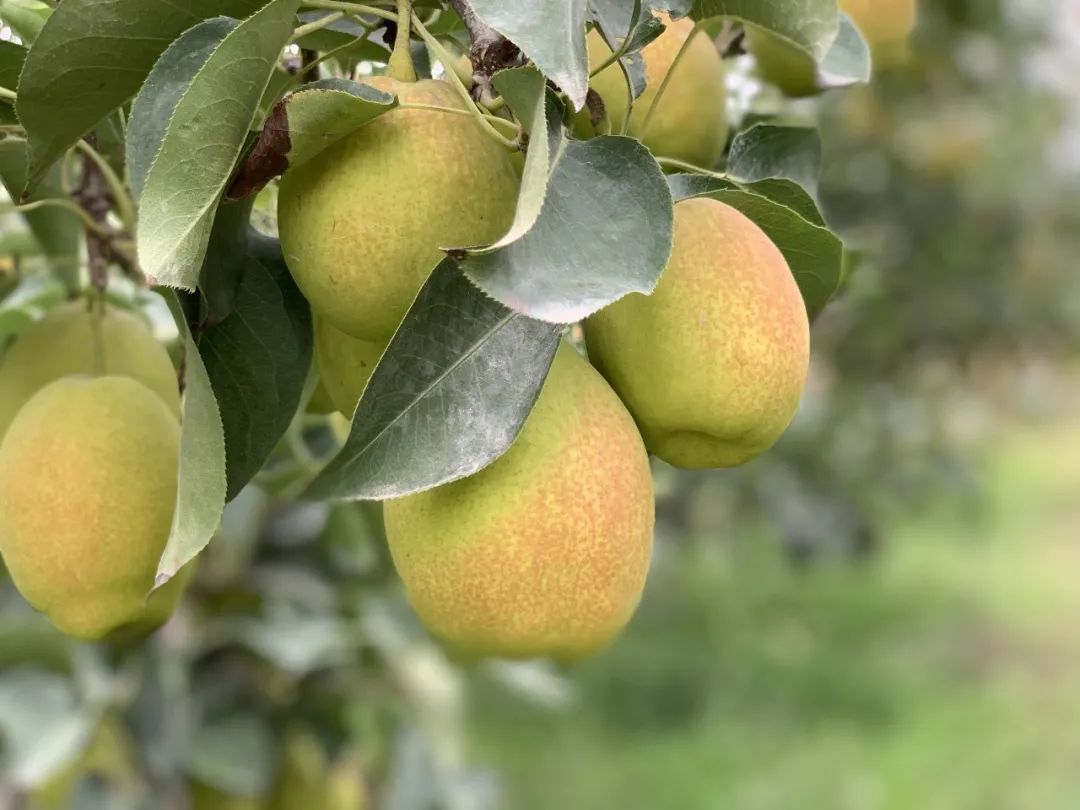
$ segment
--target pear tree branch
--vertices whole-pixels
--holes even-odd
[[[482,22],[476,14],[468,0],[450,0],[451,6],[457,11],[470,35],[471,43],[470,57],[473,67],[474,97],[482,102],[491,100],[494,96],[491,86],[491,77],[502,68],[524,65],[524,56],[518,48],[494,29]]]

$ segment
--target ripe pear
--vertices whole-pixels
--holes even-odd
[[[338,329],[356,338],[385,343],[389,340],[428,275],[443,256],[439,248],[481,245],[495,241],[508,230],[515,212],[519,181],[508,151],[488,137],[472,117],[444,111],[398,108],[382,115],[286,175],[281,182],[278,204],[279,229],[284,255],[297,284],[318,313]],[[380,90],[397,94],[402,103],[464,109],[464,104],[449,84],[434,79],[405,84],[383,76],[367,80]]]
[[[707,34],[699,31],[687,45],[678,65],[674,65],[676,57],[693,32],[694,24],[689,18],[672,22],[666,15],[660,15],[667,24],[665,32],[642,50],[647,82],[646,90],[634,101],[627,134],[640,140],[657,156],[679,159],[711,169],[722,155],[727,136],[725,68],[719,53]],[[613,63],[592,78],[591,85],[604,101],[612,132],[621,133],[627,119],[628,89],[626,78],[618,64]],[[590,69],[594,69],[607,60],[613,53],[597,30],[592,30],[587,39]],[[646,130],[645,123],[662,85],[674,66],[674,71]]]
[[[176,374],[165,348],[157,341],[144,321],[132,312],[112,307],[107,308],[103,315],[89,311],[85,302],[75,301],[58,306],[41,320],[27,328],[12,345],[0,363],[0,437],[4,434],[21,407],[40,389],[49,383],[68,375],[99,373],[131,377],[144,385],[159,396],[177,419],[180,415],[180,400]],[[94,332],[96,320],[100,320],[102,369],[95,368],[98,348]]]
[[[875,70],[901,64],[907,57],[907,40],[916,23],[917,11],[916,0],[840,0],[840,8],[848,14],[870,46]],[[802,50],[766,31],[752,26],[746,26],[746,34],[749,48],[757,60],[758,71],[762,78],[778,87],[789,97],[804,97],[818,93],[814,60]]]
[[[630,409],[650,451],[674,466],[693,468],[726,467],[740,465],[764,452],[779,438],[795,414],[805,384],[809,360],[809,324],[803,300],[783,255],[757,225],[737,210],[713,199],[688,199],[676,204],[673,253],[653,295],[631,294],[589,318],[585,328],[590,357]]]
[[[628,622],[640,599],[650,559],[654,518],[651,475],[645,448],[629,414],[599,374],[568,345],[561,346],[537,402],[516,441],[500,459],[473,476],[428,491],[384,503],[384,513],[389,549],[415,611],[432,633],[457,652],[469,656],[533,657],[548,656],[561,660],[576,660],[606,645]]]
[[[366,385],[385,348],[385,344],[354,338],[337,329],[324,318],[315,316],[315,352],[321,381],[336,410],[347,417],[351,417]]]
[[[146,606],[158,563],[170,533],[176,495],[180,428],[176,418],[159,396],[129,377],[65,377],[42,388],[18,413],[0,447],[0,551],[14,583],[29,603],[46,615],[61,631],[78,639],[97,640],[114,631],[159,618]]]

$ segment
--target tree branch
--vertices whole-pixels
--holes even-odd
[[[96,289],[103,291],[107,287],[109,262],[114,263],[129,277],[139,283],[145,283],[145,279],[133,257],[119,248],[114,241],[119,234],[111,233],[108,227],[108,216],[115,203],[112,191],[101,168],[88,151],[82,151],[80,182],[71,194],[99,228],[84,227],[91,285]],[[96,137],[91,132],[85,139],[92,148],[96,145]]]
[[[474,97],[482,101],[493,97],[490,78],[499,70],[524,64],[524,56],[517,47],[494,29],[482,22],[476,14],[468,0],[450,0],[450,3],[460,16],[469,33],[472,45],[470,56],[473,67]]]

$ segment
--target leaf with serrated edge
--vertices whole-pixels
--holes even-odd
[[[311,363],[313,337],[309,307],[290,276],[278,242],[249,230],[244,253],[233,260],[243,262],[243,272],[233,309],[224,320],[202,332],[198,346],[217,401],[223,425],[227,465],[227,499],[233,499],[262,466],[291,423],[299,405]]]
[[[663,176],[652,155],[638,140],[619,136],[601,136],[590,141],[565,141],[555,160],[542,210],[533,227],[519,239],[492,251],[468,256],[462,264],[468,276],[487,293],[515,311],[554,323],[575,322],[632,292],[650,293],[655,287],[670,257],[673,223],[671,196]]]
[[[225,447],[222,424],[217,404],[207,372],[187,324],[180,303],[175,294],[166,291],[165,295],[184,343],[185,374],[177,497],[169,539],[158,566],[155,587],[160,587],[205,548],[218,528],[225,503],[226,494]]]
[[[478,17],[520,48],[536,65],[546,77],[552,80],[567,96],[576,110],[584,105],[588,87],[588,69],[585,38],[586,0],[468,0]]]
[[[204,64],[177,105],[159,151],[147,175],[140,202],[137,240],[140,263],[147,275],[162,285],[191,289],[195,286],[210,234],[213,215],[247,137],[264,90],[272,74],[281,51],[290,36],[300,0],[273,0],[237,27],[223,41]]]
[[[533,226],[540,215],[547,188],[551,159],[551,140],[547,127],[546,85],[542,74],[533,67],[500,71],[493,78],[492,83],[518,119],[524,122],[526,130],[532,137],[527,152],[514,220],[508,232],[490,248],[479,251],[485,253],[511,243],[525,235]],[[560,122],[559,127],[559,142],[562,138]]]
[[[351,433],[341,451],[312,483],[309,497],[380,500],[408,495],[474,474],[496,460],[514,441],[537,398],[557,347],[561,328],[514,313],[483,294],[463,276],[453,260],[443,260],[427,281],[374,371],[355,412]]]
[[[140,199],[147,175],[164,139],[176,108],[192,81],[227,35],[238,26],[239,22],[230,18],[219,17],[204,22],[188,30],[168,48],[157,62],[133,102],[126,140],[130,184],[136,200]]]
[[[398,103],[396,97],[365,84],[342,79],[325,79],[310,84],[295,92],[286,99],[286,110],[291,147],[287,157],[290,168],[300,166],[374,118],[396,107]]]
[[[266,0],[64,0],[49,18],[31,50],[19,82],[17,108],[29,138],[29,186],[33,186],[46,170],[73,144],[105,116],[134,95],[159,56],[181,33],[207,18],[222,15],[244,18],[258,9]]]

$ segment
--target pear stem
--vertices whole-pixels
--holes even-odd
[[[412,17],[412,0],[397,0],[397,29],[394,46],[388,63],[387,74],[398,81],[411,83],[417,81],[417,76],[410,49],[410,27],[409,22]]]
[[[49,198],[19,205],[0,205],[0,214],[13,213],[25,213],[47,207],[61,208],[78,216],[86,227],[103,238],[110,238],[116,236],[115,232],[103,227],[93,220],[91,216],[81,206],[69,199],[63,198]]]
[[[657,92],[646,114],[638,135],[639,140],[644,140],[648,132],[649,127],[655,113],[659,106],[661,101],[680,62],[694,39],[703,28],[705,21],[700,21],[695,24],[690,33],[681,45]],[[625,127],[629,125],[631,109],[627,115]]]
[[[401,109],[408,109],[425,110],[455,115],[472,117],[473,113],[470,111],[457,108],[443,106],[412,103],[399,103],[398,107]],[[482,113],[483,117],[494,125],[502,125],[513,129],[516,135],[518,130],[517,126],[512,122],[506,119],[493,115],[488,115]]]

